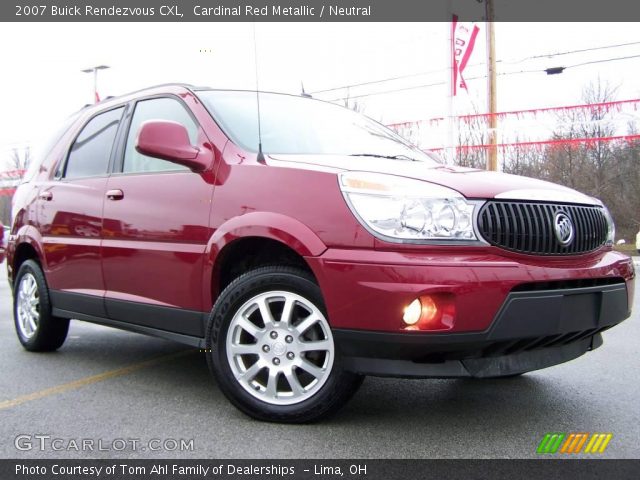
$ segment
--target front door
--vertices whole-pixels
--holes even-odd
[[[166,120],[178,122],[186,127],[193,145],[201,148],[207,139],[187,108],[178,98],[163,97],[138,101],[132,114],[119,170],[110,177],[107,184],[104,211],[102,252],[104,277],[106,289],[105,302],[108,315],[112,319],[189,335],[203,336],[203,303],[202,280],[205,247],[210,237],[209,218],[213,187],[203,176],[171,162],[142,155],[135,150],[135,141],[141,124],[148,120]]]

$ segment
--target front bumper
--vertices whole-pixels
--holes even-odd
[[[621,322],[629,315],[626,283],[615,283],[607,286],[527,292],[511,292],[492,325],[486,332],[472,333],[432,334],[421,332],[414,334],[401,334],[344,330],[333,330],[334,338],[349,370],[371,375],[417,377],[486,377],[510,375],[547,367],[573,359],[602,344],[601,332]]]
[[[463,377],[488,378],[510,376],[545,368],[572,360],[602,345],[602,337],[599,333],[590,337],[574,341],[568,344],[516,352],[502,355],[454,360],[447,360],[435,363],[425,363],[408,360],[362,357],[344,357],[343,365],[346,370],[361,374],[385,377],[410,378],[458,378]]]
[[[450,257],[434,255],[424,256],[394,254],[395,264],[349,262],[326,258],[318,274],[333,329],[334,337],[347,369],[364,374],[401,377],[454,377],[467,376],[484,377],[510,375],[547,367],[573,359],[600,345],[602,341],[600,333],[627,318],[630,314],[634,283],[633,265],[628,257],[614,252],[607,252],[599,257],[580,262],[538,261],[484,256]],[[406,331],[401,319],[402,308],[417,296],[444,292],[455,297],[455,321],[445,329],[434,331]],[[374,252],[372,260],[380,259],[379,252]]]

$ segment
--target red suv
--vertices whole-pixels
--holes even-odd
[[[635,273],[630,258],[612,250],[614,226],[606,208],[596,199],[557,185],[510,175],[445,166],[374,121],[336,105],[298,96],[168,85],[104,101],[72,115],[52,141],[45,155],[32,165],[14,198],[14,216],[7,254],[8,273],[14,294],[14,315],[19,341],[30,351],[55,350],[64,343],[70,319],[79,319],[170,339],[203,349],[220,389],[242,411],[260,420],[307,422],[333,413],[353,395],[366,375],[424,378],[512,376],[574,359],[602,344],[601,332],[629,317]]]

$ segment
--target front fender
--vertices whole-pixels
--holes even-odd
[[[276,240],[289,246],[302,256],[317,256],[323,253],[327,248],[320,238],[308,227],[298,220],[281,214],[269,212],[252,212],[231,219],[224,223],[216,229],[209,242],[207,249],[210,260],[214,260],[218,253],[228,244],[237,239],[247,237],[261,237]]]
[[[203,294],[205,299],[209,298],[213,303],[211,285],[213,270],[219,254],[227,245],[241,238],[256,237],[265,238],[277,241],[291,248],[301,256],[305,257],[321,255],[327,248],[323,241],[307,226],[295,218],[272,212],[251,212],[231,219],[225,222],[216,229],[208,243],[205,253],[207,259],[203,272]]]

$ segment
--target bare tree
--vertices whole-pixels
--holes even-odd
[[[503,157],[503,171],[507,173],[537,178],[546,177],[548,174],[547,166],[544,160],[545,152],[527,145],[516,145],[503,149],[502,153]],[[515,144],[527,142],[530,139],[524,139],[518,135],[512,140]]]
[[[31,162],[32,157],[31,152],[31,148],[27,146],[21,149],[19,148],[13,148],[9,157],[10,168],[14,170],[26,170]]]
[[[613,136],[615,131],[615,127],[612,121],[612,111],[598,104],[614,101],[616,89],[598,79],[586,86],[583,90],[582,99],[584,103],[592,106],[577,110],[564,111],[556,117],[561,125],[554,131],[553,140],[567,140],[566,144],[556,148],[550,149],[550,179],[575,188],[585,190],[596,196],[601,197],[607,194],[607,190],[611,187],[612,167],[614,160],[612,147],[610,142],[601,139]],[[594,139],[578,144],[570,143],[574,139]]]
[[[343,106],[352,110],[359,113],[364,113],[365,108],[365,104],[357,99],[351,97],[350,89],[348,87],[346,90],[346,96],[342,100]]]
[[[609,180],[612,172],[611,165],[613,158],[613,153],[610,142],[598,140],[589,145],[585,153],[586,159],[592,164],[594,172],[594,193],[598,196],[603,195],[608,187],[610,187]],[[599,105],[583,112],[584,121],[577,127],[584,138],[592,138],[597,139],[609,137],[614,135],[615,129],[611,119],[611,111]],[[617,88],[604,83],[598,78],[597,82],[589,84],[583,92],[583,101],[588,104],[595,104],[609,102],[615,99]]]
[[[476,117],[469,117],[463,122],[458,121],[457,130],[457,150],[455,158],[456,165],[465,167],[478,168],[482,169],[486,168],[486,157],[487,151],[483,148],[468,148],[474,146],[485,145],[488,141],[488,134],[487,130],[488,126],[487,119],[483,117],[478,116]]]
[[[640,145],[636,142],[613,142],[606,139],[616,135],[613,110],[600,104],[615,101],[617,88],[599,79],[584,87],[582,99],[589,107],[564,111],[557,118],[559,125],[555,130],[552,139],[566,141],[546,148],[544,158],[548,174],[541,177],[576,189],[600,199],[608,206],[615,220],[619,238],[633,238],[640,224],[640,219],[637,212],[640,211]],[[627,134],[634,134],[637,130],[635,124],[629,124]],[[570,142],[575,139],[587,139],[577,142]]]

